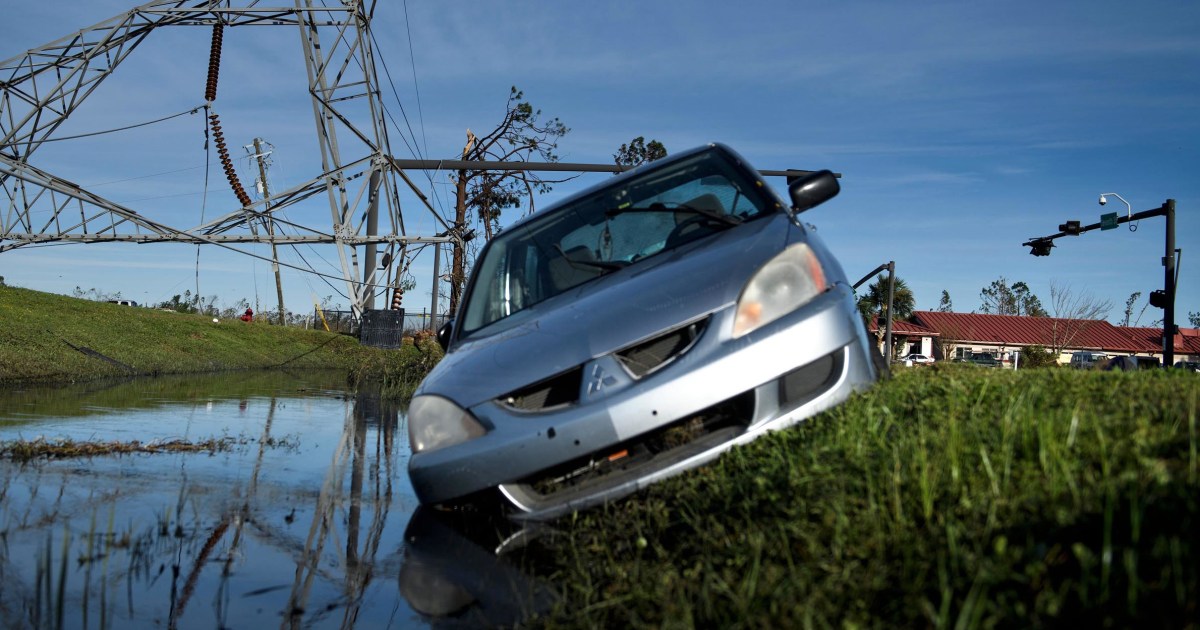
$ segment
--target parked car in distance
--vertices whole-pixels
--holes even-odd
[[[1112,357],[1105,366],[1104,370],[1111,371],[1115,370],[1120,371],[1130,371],[1142,369],[1155,369],[1161,367],[1161,362],[1157,359],[1153,357],[1131,356],[1120,356]]]
[[[930,364],[936,362],[933,358],[920,354],[910,354],[898,359],[898,362],[906,364],[910,362],[915,365],[920,364]]]
[[[1080,351],[1071,353],[1070,367],[1078,369],[1090,369],[1103,366],[1109,361],[1109,355],[1101,352]]]
[[[408,410],[410,444],[409,477],[422,504],[453,505],[499,498],[517,519],[545,520],[626,496],[658,481],[713,460],[726,450],[810,417],[874,383],[885,366],[870,342],[855,306],[854,292],[838,262],[798,215],[836,196],[840,185],[828,170],[792,181],[787,205],[738,154],[716,144],[672,155],[606,181],[510,225],[480,250],[455,320],[438,332],[447,354],[419,385]]]
[[[1200,372],[1200,362],[1190,361],[1177,361],[1173,366],[1174,368],[1194,372]]]
[[[999,359],[988,353],[981,352],[979,353],[973,353],[963,360],[963,362],[974,365],[984,367],[1000,367],[1001,363]]]

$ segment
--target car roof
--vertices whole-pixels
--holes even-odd
[[[623,180],[651,170],[656,170],[669,167],[673,164],[705,152],[721,152],[732,161],[756,176],[761,177],[756,169],[749,165],[747,161],[735,151],[722,143],[713,142],[685,150],[620,173],[614,177],[602,181],[562,199],[530,215],[521,218],[504,229],[511,230],[527,223],[540,220],[571,204],[600,190],[617,185]]]

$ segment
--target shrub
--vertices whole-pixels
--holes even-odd
[[[1057,357],[1057,353],[1047,349],[1040,345],[1032,345],[1025,348],[1020,354],[1020,360],[1018,368],[1031,368],[1054,367],[1058,367]]]

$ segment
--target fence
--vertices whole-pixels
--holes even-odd
[[[327,310],[319,312],[314,311],[313,320],[315,328],[323,328],[321,321],[322,313],[330,331],[352,335],[359,335],[361,330],[361,320],[354,315],[353,311]],[[436,332],[450,318],[446,313],[440,313],[431,319],[427,310],[419,312],[404,312],[402,327],[403,333],[408,334],[423,330],[431,330]]]

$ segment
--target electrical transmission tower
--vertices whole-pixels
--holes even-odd
[[[28,245],[52,242],[198,243],[231,247],[247,243],[333,243],[336,247],[352,307],[357,311],[374,308],[374,296],[388,285],[377,267],[377,247],[386,246],[385,261],[402,266],[408,244],[447,242],[448,236],[407,236],[397,189],[401,180],[426,199],[396,166],[390,149],[383,105],[380,99],[370,24],[375,0],[295,0],[295,6],[271,7],[254,0],[157,0],[0,63],[0,203],[0,252]],[[236,204],[219,217],[190,227],[172,226],[148,218],[152,214],[119,204],[55,175],[53,166],[37,162],[35,153],[45,142],[54,140],[56,131],[155,29],[168,26],[211,27],[212,45],[203,108]],[[239,181],[228,154],[217,110],[221,47],[226,28],[291,27],[300,32],[323,171],[301,184],[252,200]],[[274,213],[323,194],[331,211],[331,229],[297,226],[293,235],[270,229],[261,234],[254,225],[272,226]]]

